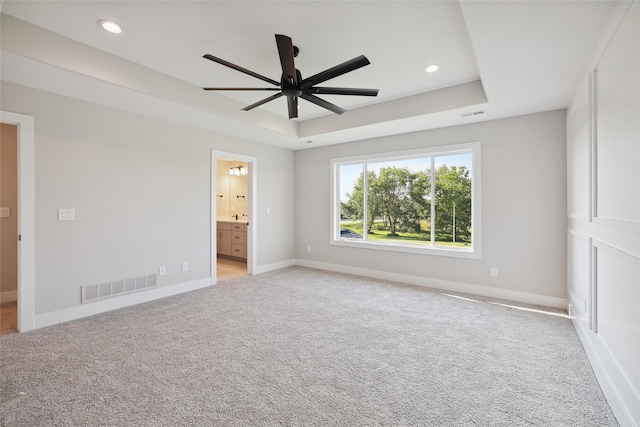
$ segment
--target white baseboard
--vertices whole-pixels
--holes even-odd
[[[482,286],[386,272],[299,259],[291,259],[254,268],[253,274],[260,274],[296,265],[387,280],[450,291],[466,293],[544,306],[560,308],[566,308],[568,304],[566,299],[486,287]],[[34,319],[34,329],[45,327],[150,301],[206,287],[212,285],[212,279],[209,277],[198,280],[134,293],[81,305],[53,312],[36,315]]]
[[[118,309],[167,297],[207,287],[212,285],[212,277],[208,277],[192,281],[174,285],[145,290],[107,299],[84,304],[65,309],[43,314],[36,315],[34,321],[34,329],[41,328],[82,318]]]
[[[373,270],[341,265],[325,263],[301,259],[296,259],[296,265],[374,278],[410,284],[455,292],[459,292],[529,304],[550,307],[567,309],[568,304],[567,299],[495,288],[470,284],[402,274]]]
[[[572,322],[589,360],[601,388],[620,426],[625,427],[640,426],[640,396],[637,395],[629,381],[624,374],[618,367],[618,365],[599,336],[588,329],[588,322],[572,318]]]
[[[3,303],[17,301],[17,290],[14,290],[10,291],[0,292],[0,303]]]
[[[291,259],[275,263],[262,266],[256,266],[254,269],[253,274],[260,274],[296,265],[296,259]]]

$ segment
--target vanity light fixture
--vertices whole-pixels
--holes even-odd
[[[425,70],[428,73],[432,73],[438,71],[439,67],[439,66],[435,64],[431,64],[426,67]]]
[[[122,33],[122,27],[118,24],[112,21],[104,19],[102,19],[98,21],[98,25],[105,30],[111,33],[118,34]]]
[[[247,170],[245,166],[238,166],[236,167],[231,167],[229,170],[229,175],[238,176],[243,176],[248,174]]]

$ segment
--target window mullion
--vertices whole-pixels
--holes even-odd
[[[363,205],[364,203],[363,210],[363,241],[369,240],[368,239],[368,181],[367,162],[363,162]]]
[[[435,157],[432,156],[430,159],[431,160],[430,175],[431,190],[430,188],[431,196],[430,213],[431,215],[430,228],[430,244],[432,247],[435,246]]]
[[[341,168],[339,164],[336,164],[334,174],[335,180],[332,191],[335,193],[333,198],[335,205],[333,212],[334,228],[333,226],[334,239],[338,239],[341,238],[341,203],[340,192],[341,172]]]

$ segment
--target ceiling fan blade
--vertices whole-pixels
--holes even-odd
[[[280,88],[249,88],[227,87],[204,87],[201,89],[208,91],[278,91],[282,89]]]
[[[281,84],[269,78],[241,67],[219,58],[209,54],[205,54],[203,57],[212,61],[228,67],[241,72],[257,78],[272,84],[276,86],[281,86]]]
[[[255,103],[248,106],[242,109],[244,111],[248,111],[259,106],[283,96],[283,95],[282,91],[278,93],[273,95]]]
[[[298,98],[296,97],[287,97],[288,107],[289,119],[296,118],[298,117]]]
[[[303,93],[314,94],[343,95],[371,96],[377,96],[379,90],[377,89],[346,88],[330,87],[311,87],[309,88],[303,89]]]
[[[369,60],[363,55],[360,56],[307,78],[300,82],[300,88],[304,89],[331,79],[370,64]]]
[[[283,35],[277,34],[275,36],[283,74],[283,80],[296,87],[298,83],[294,60],[294,51],[291,37]]]
[[[309,94],[304,92],[299,96],[306,100],[340,115],[346,111],[340,107],[334,104],[328,102],[314,95]]]

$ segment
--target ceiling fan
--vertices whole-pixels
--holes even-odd
[[[341,88],[337,87],[317,87],[316,85],[349,72],[370,64],[367,58],[363,55],[304,79],[303,80],[300,71],[295,68],[294,59],[300,50],[293,45],[291,37],[277,34],[275,36],[282,69],[282,75],[279,82],[206,53],[203,57],[210,60],[270,83],[277,87],[259,88],[215,87],[204,87],[203,90],[222,91],[240,91],[244,90],[263,91],[280,91],[275,94],[242,109],[247,111],[283,96],[287,96],[289,119],[298,118],[298,98],[304,99],[337,114],[343,114],[346,110],[314,95],[317,94],[369,96],[377,96],[378,89]]]

